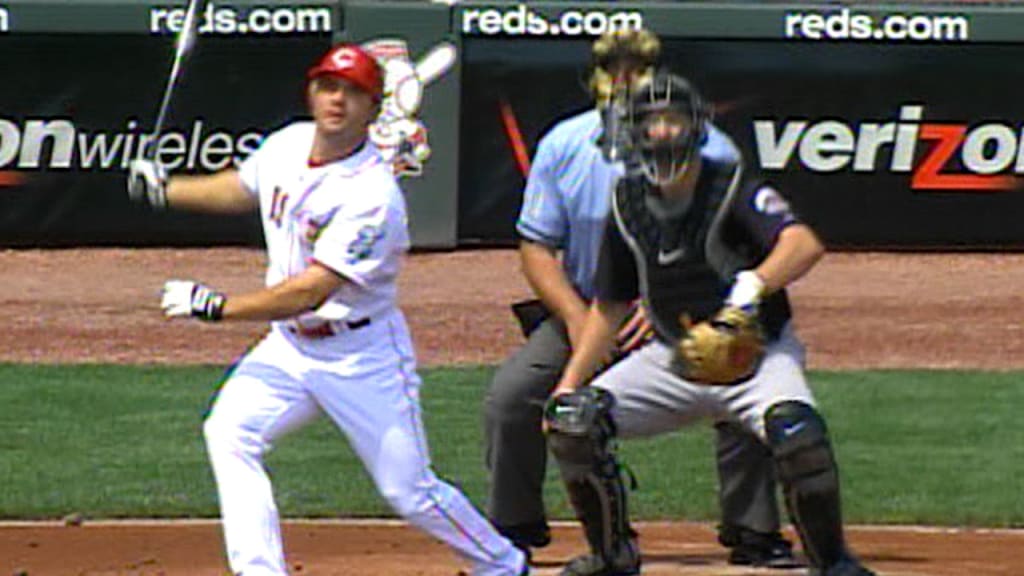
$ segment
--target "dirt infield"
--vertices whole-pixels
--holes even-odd
[[[38,576],[225,576],[219,527],[213,522],[173,524],[89,523],[76,527],[45,525],[6,526],[0,532],[0,574]],[[399,523],[320,523],[294,522],[285,524],[284,539],[293,576],[465,576],[462,563],[451,551],[425,535]],[[881,576],[1019,576],[1020,570],[1019,554],[1024,544],[1024,531],[939,531],[919,528],[881,529],[852,526],[848,531],[853,545]],[[714,543],[714,526],[689,523],[642,523],[637,526],[644,551],[644,574],[675,576],[779,576],[803,574],[804,570],[775,570],[732,567],[725,562],[725,551]],[[585,547],[576,526],[556,525],[553,544],[535,554],[535,576],[554,576],[566,561]]]
[[[832,369],[920,367],[1006,369],[1024,366],[1024,254],[841,254],[831,254],[792,289],[798,328],[808,347],[810,368]],[[158,300],[162,280],[173,277],[199,279],[229,292],[261,286],[263,255],[256,249],[221,249],[213,250],[120,250],[0,251],[3,282],[0,290],[7,327],[0,335],[0,361],[170,363],[229,363],[263,332],[263,323],[243,323],[215,326],[166,321],[159,315]],[[409,319],[422,365],[498,362],[519,344],[520,338],[506,304],[529,294],[513,250],[416,254],[410,258],[400,283],[402,305]]]
[[[1024,368],[1024,255],[1008,254],[830,254],[812,273],[792,288],[798,329],[808,345],[810,368],[831,369],[919,367],[1005,369]],[[165,321],[158,312],[159,289],[165,278],[199,279],[230,292],[258,287],[262,281],[262,252],[248,249],[186,250],[95,250],[65,251],[2,251],[0,257],[4,283],[0,286],[6,329],[0,333],[0,362],[229,363],[263,332],[263,324],[206,325]],[[506,304],[529,294],[512,250],[417,254],[410,258],[401,283],[401,297],[423,365],[498,362],[521,341]],[[79,528],[59,525],[7,526],[0,529],[0,576],[24,572],[31,575],[154,575],[209,576],[225,574],[218,528],[209,523],[135,525],[87,523]],[[285,534],[295,575],[452,575],[461,565],[447,550],[402,525],[290,524]],[[850,531],[855,548],[883,574],[894,576],[1010,576],[1024,573],[1024,531],[941,531],[858,527]],[[727,575],[775,573],[728,568],[710,526],[682,523],[641,525],[647,574]],[[554,545],[539,554],[540,574],[557,574],[557,566],[583,547],[574,527],[559,527]]]

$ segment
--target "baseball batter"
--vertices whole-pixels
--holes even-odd
[[[630,103],[630,131],[639,170],[624,177],[616,187],[598,266],[595,294],[581,337],[545,411],[551,447],[559,461],[570,498],[583,525],[591,551],[567,564],[563,576],[639,574],[640,554],[628,520],[625,491],[612,439],[654,435],[674,430],[704,417],[729,418],[758,436],[771,449],[789,511],[815,576],[871,576],[847,550],[841,518],[838,474],[830,440],[803,373],[803,348],[793,331],[785,286],[804,275],[825,251],[812,229],[798,220],[782,196],[738,161],[721,161],[701,156],[697,151],[707,129],[707,111],[699,95],[684,78],[663,72],[638,88]],[[640,296],[658,337],[585,385],[612,343],[615,328],[628,312],[628,303]]]
[[[660,40],[651,32],[626,29],[605,33],[594,42],[591,91],[598,106],[557,123],[541,140],[525,187],[523,207],[516,227],[521,239],[519,251],[524,275],[551,315],[531,332],[525,345],[500,366],[489,388],[485,405],[486,455],[490,476],[488,514],[499,530],[524,550],[547,545],[550,539],[543,498],[547,444],[541,428],[543,402],[554,388],[568,360],[571,346],[578,344],[589,301],[594,297],[594,278],[604,229],[615,184],[624,171],[622,152],[630,146],[624,123],[613,117],[627,103],[620,100],[627,83],[649,74],[660,52]],[[782,537],[772,461],[768,450],[751,434],[727,421],[715,424],[722,517],[720,540],[730,548],[730,563],[781,567],[794,565],[790,544]],[[707,137],[699,151],[706,158],[733,163],[740,154],[729,137],[709,123]],[[641,307],[618,333],[619,348],[625,351],[641,344],[650,332]]]
[[[228,560],[233,574],[248,576],[285,576],[287,572],[275,502],[263,458],[278,438],[326,413],[346,436],[383,496],[400,516],[446,543],[472,563],[474,575],[517,576],[528,573],[523,553],[499,534],[459,491],[439,479],[431,469],[419,402],[420,381],[406,323],[396,303],[396,280],[401,259],[409,246],[404,198],[389,167],[366,135],[379,109],[383,89],[379,64],[359,46],[344,44],[332,48],[308,73],[307,98],[313,122],[297,122],[271,134],[239,168],[208,176],[167,178],[164,168],[149,160],[134,161],[129,174],[129,195],[157,206],[216,212],[260,210],[268,257],[265,290],[229,296],[194,281],[167,281],[161,304],[166,316],[215,321],[263,319],[271,322],[270,332],[232,369],[204,425],[205,440],[218,489]]]

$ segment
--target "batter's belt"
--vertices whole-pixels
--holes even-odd
[[[294,334],[307,338],[313,339],[330,337],[347,332],[357,331],[370,325],[373,321],[368,317],[363,319],[353,320],[337,321],[325,322],[313,325],[301,325],[297,323],[290,323],[287,327],[288,331]]]

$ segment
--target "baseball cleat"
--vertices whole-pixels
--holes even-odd
[[[550,526],[544,520],[533,523],[504,526],[494,523],[498,532],[508,539],[525,554],[528,563],[532,562],[532,548],[542,548],[550,544],[551,540]]]
[[[804,567],[803,563],[796,559],[792,550],[792,544],[778,532],[768,533],[762,533],[744,528],[722,527],[719,536],[719,540],[722,545],[729,548],[728,563],[734,565],[782,569]]]
[[[547,546],[551,541],[550,527],[545,520],[535,522],[505,526],[495,523],[495,528],[503,535],[519,547],[541,548]]]
[[[587,554],[573,558],[563,569],[559,576],[631,576],[639,574],[641,562],[638,553],[634,547],[629,546],[627,551],[621,554],[609,564],[601,555]]]

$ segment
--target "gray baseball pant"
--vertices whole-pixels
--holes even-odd
[[[488,516],[498,525],[504,527],[545,522],[546,514],[543,499],[543,484],[546,472],[547,454],[546,440],[541,430],[543,405],[556,384],[571,352],[564,323],[555,318],[549,318],[531,333],[525,345],[513,354],[496,372],[485,399],[485,456],[490,479],[487,506]],[[765,533],[777,532],[781,527],[773,463],[770,452],[757,438],[730,419],[723,419],[716,426],[716,456],[720,485],[721,520],[723,524],[746,528]]]

